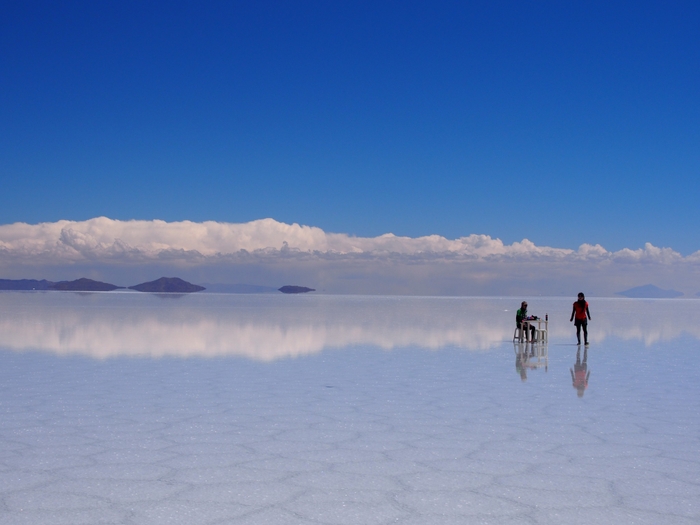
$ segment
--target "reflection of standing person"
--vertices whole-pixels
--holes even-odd
[[[588,304],[583,293],[579,293],[577,301],[573,303],[573,309],[571,315],[570,322],[575,320],[576,332],[579,346],[581,342],[580,333],[582,327],[584,334],[584,341],[585,345],[588,345],[588,338],[587,323],[591,318]]]
[[[525,335],[526,339],[528,330],[531,332],[530,341],[534,341],[535,337],[535,327],[529,323],[523,322],[528,320],[527,307],[527,302],[523,301],[521,304],[521,308],[517,310],[516,315],[516,324],[520,329],[525,331]]]
[[[581,350],[579,346],[576,356],[576,363],[573,370],[570,369],[572,379],[573,387],[577,389],[577,393],[578,397],[582,397],[588,385],[588,380],[591,372],[587,370],[587,348],[584,347],[584,355],[583,360],[581,363],[580,354]]]

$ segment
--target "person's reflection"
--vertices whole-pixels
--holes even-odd
[[[573,369],[570,369],[573,387],[577,390],[577,396],[582,398],[588,385],[588,380],[591,372],[587,368],[587,355],[588,347],[584,347],[583,361],[581,361],[581,348],[579,347],[576,354],[576,362]]]
[[[514,343],[516,357],[515,361],[515,365],[516,371],[520,376],[523,382],[527,381],[527,371],[529,358],[528,347],[527,349],[528,344],[523,342]]]
[[[528,370],[534,370],[538,368],[544,368],[546,373],[548,369],[548,353],[546,345],[524,342],[514,342],[515,362],[516,371],[520,376],[523,382],[527,381],[527,374]]]
[[[531,362],[530,358],[535,357],[535,347],[533,343],[525,342],[514,343],[514,346],[516,357],[515,365],[516,371],[520,376],[523,382],[527,381],[527,373],[528,369],[533,369],[537,367],[537,364]]]

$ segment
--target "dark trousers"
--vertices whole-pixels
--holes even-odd
[[[526,330],[530,330],[531,334],[530,338],[530,342],[535,340],[535,335],[536,329],[533,325],[526,322],[525,322],[520,325],[521,329]]]
[[[575,319],[575,323],[577,336],[577,339],[579,343],[581,342],[580,335],[581,328],[583,328],[584,336],[584,342],[586,343],[588,338],[587,325],[587,319]]]

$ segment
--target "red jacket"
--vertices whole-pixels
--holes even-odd
[[[585,320],[587,317],[588,304],[589,303],[585,302],[585,306],[581,306],[577,300],[573,305],[575,312],[575,319],[580,320]]]

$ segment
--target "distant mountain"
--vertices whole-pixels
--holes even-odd
[[[55,284],[55,283],[46,280],[24,279],[17,280],[5,279],[0,279],[0,290],[49,290],[51,286]]]
[[[616,294],[631,298],[673,298],[682,296],[684,293],[673,290],[665,290],[651,284],[635,287],[621,292],[617,292]]]
[[[279,292],[277,288],[259,285],[241,284],[224,284],[220,283],[216,284],[208,283],[204,283],[201,285],[205,287],[207,292],[216,293],[248,294],[271,293]]]
[[[115,285],[85,278],[81,278],[73,281],[66,281],[54,282],[46,280],[24,279],[18,280],[0,279],[0,290],[47,290],[70,291],[111,291],[116,289],[123,288]]]
[[[131,289],[142,292],[169,293],[190,293],[205,290],[205,288],[185,281],[176,277],[171,278],[163,277],[154,281],[143,283],[128,287]]]
[[[85,278],[81,278],[73,281],[64,281],[53,283],[50,287],[50,289],[62,291],[110,291],[124,287],[117,286],[109,283],[106,283]]]
[[[315,291],[315,289],[299,286],[287,285],[277,289],[281,292],[287,294],[292,294],[305,293]]]

